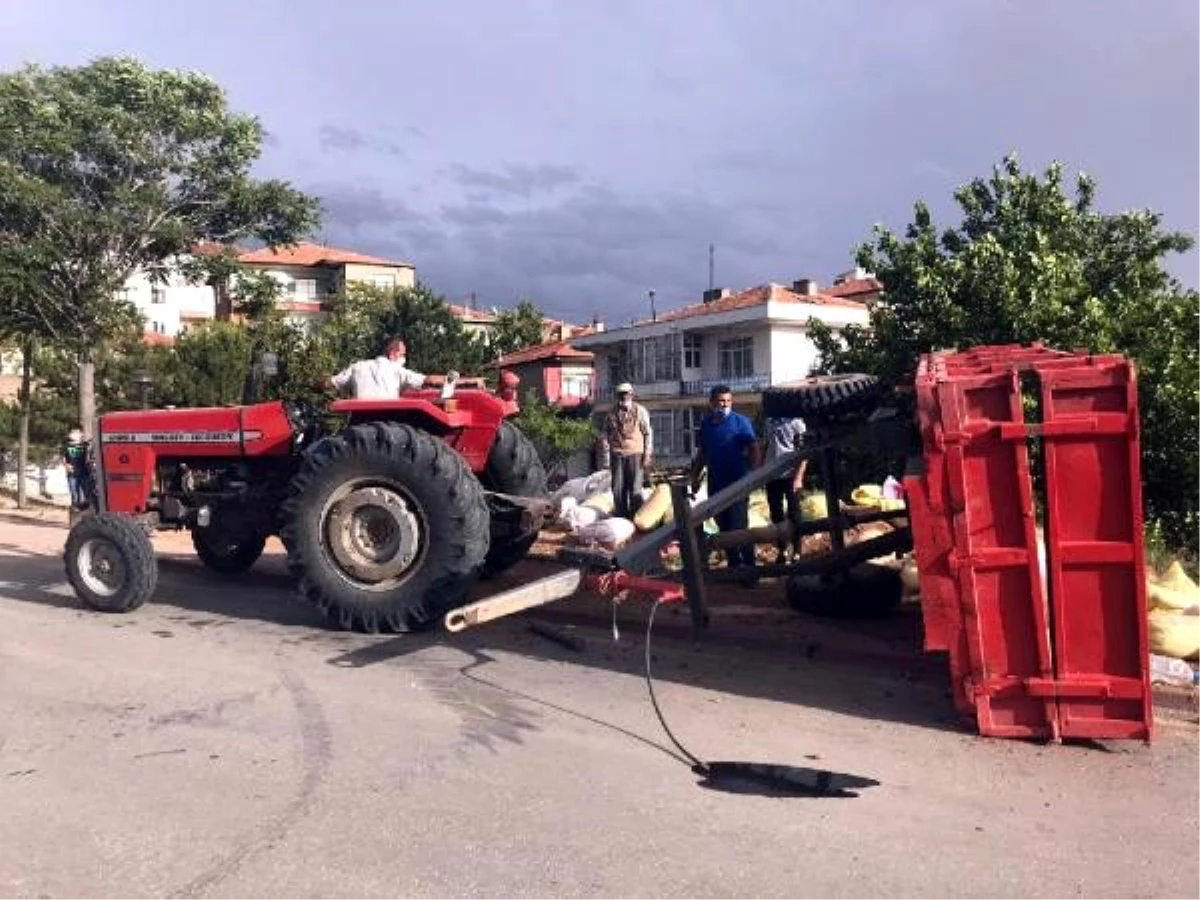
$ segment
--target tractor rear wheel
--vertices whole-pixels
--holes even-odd
[[[157,568],[152,543],[142,525],[130,517],[117,514],[104,513],[80,517],[73,525],[68,535],[64,552],[64,560],[67,577],[80,600],[89,607],[102,612],[123,613],[137,609],[153,595],[157,582]]]
[[[503,421],[492,445],[482,479],[485,488],[500,493],[524,497],[544,497],[547,493],[547,475],[535,447],[517,426],[508,421]],[[483,577],[491,577],[506,570],[524,558],[538,537],[539,529],[515,530],[499,517],[493,517],[491,525],[491,543],[482,571]]]
[[[762,408],[767,417],[799,417],[817,420],[824,418],[849,414],[867,415],[879,404],[881,388],[876,376],[861,374],[841,374],[810,377],[793,383],[767,387],[762,394]]]
[[[239,537],[210,528],[196,528],[191,531],[193,545],[198,557],[205,566],[214,571],[226,574],[240,574],[250,569],[259,558],[264,550],[266,538],[261,535]]]
[[[445,612],[462,605],[488,550],[488,513],[481,485],[459,455],[442,441],[405,424],[372,423],[354,426],[313,446],[291,483],[283,506],[284,522],[281,536],[287,550],[289,569],[299,578],[301,593],[329,616],[339,627],[370,632],[415,630],[432,624]]]

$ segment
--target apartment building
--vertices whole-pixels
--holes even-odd
[[[824,291],[812,279],[801,279],[788,286],[770,283],[735,293],[723,288],[705,292],[702,302],[659,314],[653,319],[572,338],[571,346],[594,353],[597,411],[602,413],[611,404],[615,385],[627,381],[633,384],[639,400],[648,409],[655,432],[656,456],[665,464],[681,463],[692,456],[695,430],[708,407],[708,393],[714,385],[728,384],[734,392],[736,408],[748,415],[758,414],[762,388],[807,377],[817,359],[817,350],[808,334],[808,322],[815,318],[837,331],[849,325],[868,326],[870,309],[864,301],[837,295],[836,288]],[[864,284],[850,289],[863,296]]]
[[[242,251],[236,257],[247,268],[267,273],[278,281],[282,290],[279,306],[292,321],[308,322],[322,315],[326,301],[354,283],[368,284],[385,289],[411,287],[416,283],[415,267],[409,263],[390,260],[310,242],[301,242],[291,247]],[[229,290],[236,291],[236,287],[190,282],[180,273],[173,271],[164,282],[151,281],[145,273],[137,273],[127,281],[121,296],[134,304],[145,316],[147,340],[153,343],[169,343],[190,324],[214,318],[219,308],[229,309]],[[212,245],[196,247],[196,253],[211,253],[223,249]]]

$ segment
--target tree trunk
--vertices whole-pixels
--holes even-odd
[[[91,440],[95,414],[95,399],[94,388],[95,366],[89,348],[80,354],[78,362],[78,403],[79,425],[83,432],[86,440]]]
[[[19,426],[18,467],[17,475],[18,509],[26,509],[28,505],[26,471],[29,453],[29,429],[31,414],[32,361],[34,350],[34,341],[27,337],[22,343],[22,375],[19,396],[20,413]]]

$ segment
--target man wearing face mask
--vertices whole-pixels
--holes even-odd
[[[612,488],[614,496],[614,515],[623,518],[632,518],[642,503],[644,471],[652,464],[653,436],[647,409],[634,402],[632,384],[622,383],[616,387],[617,402],[604,421],[600,436],[601,458],[607,458],[612,478]]]
[[[328,386],[340,393],[348,393],[353,399],[364,400],[395,399],[404,388],[419,388],[425,385],[428,376],[406,369],[406,346],[402,339],[392,338],[385,346],[382,354],[372,359],[355,362],[328,380]],[[445,376],[446,382],[455,382],[459,373],[452,371]]]
[[[730,386],[718,385],[710,391],[710,412],[702,419],[697,438],[697,448],[691,471],[692,491],[698,490],[701,474],[708,468],[708,493],[710,497],[742,478],[761,463],[760,447],[751,420],[732,410],[733,400]],[[722,532],[738,531],[748,528],[748,498],[743,498],[717,515],[716,522]],[[729,567],[755,565],[753,544],[745,544],[727,549]]]

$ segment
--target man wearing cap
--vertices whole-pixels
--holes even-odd
[[[83,509],[88,505],[87,447],[82,430],[77,427],[70,430],[62,450],[62,458],[65,468],[72,508]]]
[[[622,383],[616,387],[617,402],[607,416],[601,430],[601,456],[608,460],[611,474],[615,516],[631,519],[642,503],[643,477],[652,460],[653,442],[649,414],[643,406],[634,402],[632,384]]]
[[[364,400],[395,399],[404,388],[421,388],[426,382],[427,376],[405,368],[406,346],[402,339],[392,338],[386,345],[381,355],[372,359],[355,362],[328,380],[328,386],[341,393],[348,393],[353,399]],[[459,373],[452,371],[446,374],[446,381],[455,382]]]

